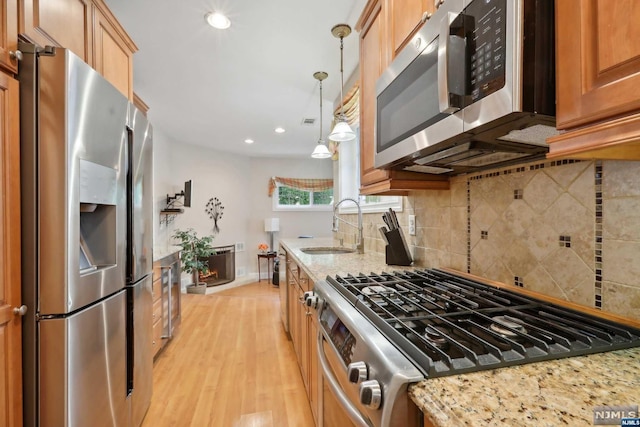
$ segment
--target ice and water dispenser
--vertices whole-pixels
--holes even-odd
[[[79,193],[80,225],[80,249],[79,254],[80,260],[79,267],[81,275],[112,266],[117,265],[117,226],[116,222],[117,186],[117,170],[81,159],[79,165],[80,189]]]

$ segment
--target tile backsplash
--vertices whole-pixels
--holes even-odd
[[[519,286],[555,297],[640,320],[640,162],[563,160],[559,161],[545,161],[452,178],[450,190],[414,192],[404,198],[404,210],[398,216],[412,250],[416,265],[424,267],[450,267],[503,283]],[[383,225],[380,214],[366,214],[365,219],[365,250],[384,253],[384,246],[377,229]],[[408,214],[416,214],[416,236],[408,236]]]

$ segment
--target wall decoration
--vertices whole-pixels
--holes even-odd
[[[214,197],[215,198],[210,198],[206,205],[205,211],[208,215],[210,219],[214,221],[213,233],[215,234],[219,233],[220,229],[219,230],[218,221],[223,217],[224,208],[218,198]]]

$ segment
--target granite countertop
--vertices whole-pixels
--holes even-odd
[[[594,418],[593,410],[595,406],[640,405],[640,348],[636,348],[542,362],[425,380],[409,386],[409,395],[434,426],[446,427],[471,425],[475,426],[578,426],[593,425]],[[411,269],[411,267],[389,266],[385,264],[384,255],[375,253],[326,255],[311,255],[301,252],[301,248],[319,246],[340,246],[332,238],[315,238],[311,239],[283,239],[280,243],[314,281],[323,279],[328,275],[376,272]]]

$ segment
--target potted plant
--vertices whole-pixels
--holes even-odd
[[[185,230],[176,230],[172,237],[178,240],[181,247],[182,271],[192,275],[192,283],[187,286],[187,292],[204,294],[207,288],[206,283],[199,281],[199,276],[208,274],[208,263],[207,258],[215,252],[212,246],[213,236],[198,237],[196,232],[191,228]]]

